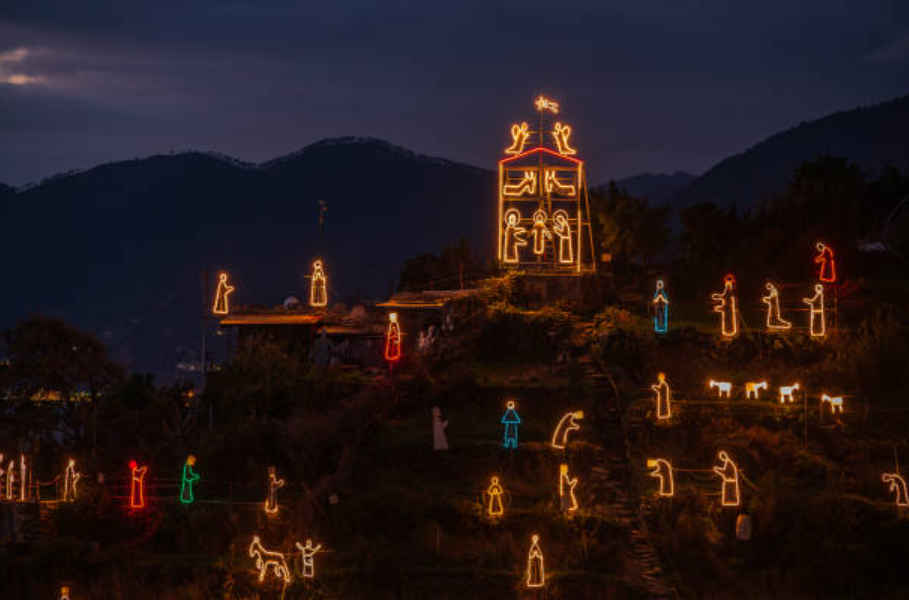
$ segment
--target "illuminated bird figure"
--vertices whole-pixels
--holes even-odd
[[[832,283],[836,282],[836,272],[834,256],[832,249],[823,243],[819,242],[815,246],[819,253],[813,262],[820,264],[818,278],[821,282]]]
[[[560,464],[560,471],[559,490],[561,507],[563,511],[572,512],[578,509],[578,505],[574,491],[578,482],[578,478],[570,478],[567,464]]]
[[[672,465],[666,460],[661,458],[659,459],[648,459],[647,466],[654,469],[648,473],[648,475],[659,479],[660,484],[659,491],[659,495],[665,497],[670,497],[674,495],[674,483]]]
[[[228,274],[223,272],[219,274],[219,280],[216,291],[214,304],[212,311],[214,314],[225,315],[229,313],[229,304],[228,297],[236,288],[227,284]]]
[[[512,145],[504,150],[504,153],[509,154],[520,154],[529,139],[530,133],[528,130],[528,124],[523,121],[520,125],[516,124],[512,125],[511,130],[511,135],[513,139]]]
[[[713,467],[713,471],[722,478],[722,506],[739,506],[740,502],[739,489],[739,481],[738,468],[725,451],[720,451],[718,455],[723,465]]]
[[[490,517],[499,517],[503,515],[504,509],[502,498],[504,490],[499,481],[499,477],[493,476],[490,484],[486,491],[488,501],[487,508],[487,512]]]
[[[308,578],[314,578],[314,555],[322,549],[321,543],[313,548],[311,539],[307,539],[305,546],[297,542],[295,545],[297,549],[302,553],[303,577]]]
[[[767,305],[767,312],[766,325],[769,330],[787,330],[791,328],[792,324],[781,317],[779,296],[777,288],[769,282],[765,285],[768,292],[767,296],[762,297],[762,302]]]
[[[539,545],[539,535],[535,534],[532,537],[532,543],[528,553],[527,565],[525,575],[525,581],[526,587],[531,588],[543,587],[545,584],[545,573],[544,568],[543,555]]]
[[[277,491],[285,485],[285,481],[282,479],[277,479],[275,467],[268,467],[268,477],[269,481],[268,494],[265,504],[265,512],[269,514],[273,514],[277,513],[279,508],[277,497]]]
[[[197,458],[193,455],[189,455],[187,458],[183,467],[180,496],[181,503],[186,504],[190,504],[194,502],[193,485],[200,479],[200,475],[192,470]]]
[[[668,329],[669,299],[665,289],[663,280],[656,280],[656,290],[652,300],[652,304],[654,308],[654,331],[659,334],[665,334]]]
[[[130,509],[141,509],[145,507],[146,498],[145,493],[144,478],[147,472],[147,466],[139,467],[135,460],[129,462],[129,467],[131,471],[130,504]]]
[[[552,447],[559,449],[564,449],[567,443],[567,439],[570,432],[579,430],[580,426],[576,421],[584,418],[584,411],[572,411],[564,415],[559,422],[554,432],[551,443]]]
[[[665,373],[658,373],[658,382],[650,387],[656,393],[655,400],[657,419],[664,420],[671,418],[671,391],[666,379]]]
[[[392,311],[389,315],[389,322],[386,337],[384,356],[390,366],[401,358],[401,332],[397,314]]]
[[[724,290],[720,293],[716,293],[711,296],[715,303],[712,311],[721,314],[721,332],[723,337],[727,338],[731,338],[737,335],[737,304],[735,288],[735,279],[732,274],[728,274],[724,279]]]
[[[810,325],[809,329],[811,337],[822,337],[826,335],[826,330],[824,304],[824,289],[822,284],[816,284],[814,296],[807,298],[803,298],[803,302],[809,306],[810,316]]]
[[[515,401],[508,401],[506,405],[506,410],[500,422],[505,425],[504,432],[504,448],[509,448],[516,449],[518,444],[518,427],[521,422],[521,420],[515,409]]]
[[[76,490],[78,480],[81,478],[81,474],[75,471],[75,461],[71,458],[67,464],[64,475],[64,488],[62,501],[67,502],[71,502],[75,500],[77,495]]]
[[[323,264],[321,260],[316,260],[313,264],[313,268],[310,285],[310,306],[318,308],[327,306],[328,301],[327,294],[327,280],[323,268]]]
[[[552,240],[553,236],[546,224],[546,213],[541,209],[534,212],[532,233],[533,237],[533,250],[534,254],[540,255],[544,254],[545,250],[546,240]]]
[[[511,209],[506,212],[505,217],[506,226],[504,234],[504,263],[515,263],[519,262],[520,248],[526,246],[527,242],[524,236],[527,230],[519,225],[519,212],[515,209]]]
[[[889,483],[889,491],[896,493],[895,502],[898,507],[909,507],[909,493],[907,493],[907,485],[905,480],[898,473],[886,473],[882,475],[882,481],[885,483]]]
[[[553,213],[553,231],[558,239],[558,259],[560,263],[565,264],[574,263],[572,239],[572,232],[567,212],[563,210],[558,210]]]

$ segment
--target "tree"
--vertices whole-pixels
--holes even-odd
[[[469,243],[466,239],[462,238],[456,242],[445,246],[439,255],[429,253],[421,254],[407,261],[399,278],[399,291],[417,291],[430,289],[462,289],[472,282],[486,275],[487,269],[474,256]]]
[[[651,207],[646,199],[637,198],[611,181],[605,193],[591,192],[592,210],[602,248],[612,253],[617,264],[626,264],[637,257],[645,268],[650,265],[654,257],[666,249],[670,240],[670,233],[667,222],[670,208],[666,206]]]

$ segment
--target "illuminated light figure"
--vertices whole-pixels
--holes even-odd
[[[713,471],[722,478],[722,506],[740,506],[739,483],[738,468],[725,451],[720,451],[718,455],[723,464],[719,466],[714,466]]]
[[[814,262],[820,264],[818,279],[823,282],[832,283],[836,282],[836,273],[834,255],[832,249],[823,243],[819,242],[815,246],[819,253]]]
[[[831,414],[838,415],[842,415],[843,411],[843,397],[832,397],[827,394],[822,394],[821,400],[822,406],[829,403]]]
[[[216,291],[215,299],[212,311],[215,314],[225,315],[229,313],[229,304],[228,297],[236,288],[227,284],[228,274],[223,272],[219,274],[219,280]]]
[[[578,478],[571,478],[568,473],[568,465],[564,463],[560,465],[560,471],[559,490],[561,509],[568,512],[572,512],[578,509],[578,504],[575,495],[574,490],[578,482]]]
[[[574,262],[572,239],[572,233],[567,212],[563,210],[558,210],[553,213],[553,231],[558,238],[558,259],[560,263],[569,264]]]
[[[810,335],[813,337],[822,337],[826,335],[826,330],[824,306],[824,289],[822,284],[816,284],[814,297],[807,298],[803,298],[803,302],[809,306],[810,314]]]
[[[786,330],[791,329],[792,323],[781,318],[778,289],[769,281],[766,285],[768,292],[767,296],[762,297],[762,302],[767,305],[767,310],[766,327],[771,330]]]
[[[141,509],[145,507],[145,493],[144,478],[147,472],[147,466],[139,467],[134,459],[128,464],[131,471],[130,504],[130,509]]]
[[[386,341],[384,355],[385,359],[390,363],[394,363],[401,358],[401,333],[397,315],[393,312],[389,314],[389,323],[386,337]]]
[[[660,484],[659,491],[659,495],[663,497],[670,497],[674,496],[674,483],[672,467],[668,460],[660,458],[661,459],[647,459],[647,466],[654,469],[647,474],[650,476],[659,479]]]
[[[545,97],[541,95],[535,100],[535,105],[538,111],[548,110],[555,114],[559,114],[559,104],[556,102]]]
[[[305,546],[298,542],[295,544],[296,548],[300,550],[302,556],[303,574],[303,578],[314,578],[315,574],[314,565],[314,555],[322,549],[321,543],[313,548],[311,539],[307,539]]]
[[[503,195],[507,196],[518,197],[526,195],[532,195],[536,194],[538,181],[538,172],[529,170],[524,172],[523,178],[515,183],[508,183],[503,186]]]
[[[766,391],[768,388],[768,384],[765,380],[761,382],[746,382],[745,384],[746,398],[758,400],[759,399],[760,391],[762,390]]]
[[[277,498],[277,491],[285,485],[285,480],[281,479],[277,479],[275,467],[269,467],[268,470],[269,485],[268,496],[265,502],[265,512],[269,514],[273,514],[277,513],[279,508]]]
[[[735,287],[735,277],[731,274],[727,274],[724,279],[724,290],[720,293],[716,293],[711,296],[715,303],[713,310],[721,315],[721,332],[723,337],[731,338],[737,335],[737,313]]]
[[[486,494],[488,499],[487,512],[490,517],[501,517],[504,513],[504,504],[502,498],[504,490],[499,481],[499,477],[493,476],[490,484],[486,491]]]
[[[262,545],[258,535],[254,535],[248,551],[249,556],[255,559],[255,563],[256,567],[259,571],[259,583],[263,582],[270,566],[273,568],[274,576],[286,584],[291,583],[291,573],[285,559],[284,554],[279,552],[266,550]]]
[[[180,501],[184,504],[190,504],[194,502],[193,485],[200,479],[200,475],[192,470],[197,458],[193,455],[189,455],[187,458],[183,467],[180,497]]]
[[[70,588],[67,586],[61,586],[60,589],[60,595],[59,600],[70,600]]]
[[[544,254],[546,241],[547,239],[551,240],[553,237],[546,224],[546,214],[541,208],[533,213],[533,225],[532,229],[533,241],[533,252],[538,255]]]
[[[556,145],[559,153],[563,155],[575,155],[578,151],[569,145],[569,140],[572,130],[570,126],[557,122],[554,127],[552,134],[556,142]]]
[[[75,461],[70,459],[67,464],[64,475],[64,488],[62,500],[65,502],[71,502],[75,500],[77,496],[77,483],[82,474],[75,471]]]
[[[515,401],[508,401],[506,405],[506,410],[500,422],[505,425],[504,434],[504,447],[516,449],[518,444],[518,427],[521,422],[521,420],[515,409]]]
[[[519,259],[520,248],[526,246],[527,242],[524,236],[527,230],[519,225],[519,221],[520,215],[517,209],[509,209],[505,215],[505,220],[506,226],[504,234],[504,263],[517,263]]]
[[[794,392],[800,389],[800,384],[796,383],[791,386],[780,386],[779,391],[779,398],[781,404],[790,403],[794,402]]]
[[[516,124],[512,125],[511,130],[511,135],[513,139],[512,145],[504,150],[504,154],[520,154],[529,139],[530,134],[527,122],[522,122],[520,125]]]
[[[28,477],[25,454],[20,454],[20,501],[24,502],[27,500],[28,482]]]
[[[579,430],[580,426],[576,421],[584,418],[584,411],[572,411],[564,415],[559,422],[554,432],[551,443],[552,447],[559,449],[564,449],[567,443],[568,434],[572,431]]]
[[[731,382],[724,382],[716,381],[711,379],[709,382],[709,387],[712,388],[716,387],[718,391],[718,397],[721,398],[725,395],[727,399],[731,397]]]
[[[6,471],[7,476],[6,481],[6,500],[13,500],[13,488],[15,481],[15,461],[10,461]]]
[[[4,499],[3,484],[3,475],[8,472],[3,469],[3,454],[0,454],[0,499]]]
[[[576,186],[572,184],[565,184],[559,181],[555,170],[546,170],[545,175],[545,189],[548,194],[556,193],[556,194],[564,196],[575,196],[577,191]]]
[[[323,264],[321,260],[316,260],[313,264],[313,268],[310,285],[310,307],[326,307],[328,302],[327,293],[327,280],[323,268]]]
[[[896,493],[895,501],[897,506],[902,507],[909,507],[909,493],[907,493],[907,484],[903,477],[896,473],[886,473],[882,475],[882,481],[885,483],[889,483],[889,491]]]
[[[665,289],[663,280],[656,280],[656,290],[652,300],[654,311],[654,329],[657,334],[665,334],[668,330],[668,325],[669,303],[668,296]]]
[[[542,552],[539,546],[539,535],[535,533],[532,537],[532,543],[528,553],[525,584],[529,588],[536,588],[545,586],[545,576],[543,556]]]
[[[655,399],[657,418],[660,420],[665,420],[671,418],[671,391],[666,379],[665,373],[658,373],[658,382],[650,387],[656,394]]]

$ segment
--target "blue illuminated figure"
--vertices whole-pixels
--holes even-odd
[[[668,323],[669,303],[668,296],[664,288],[664,284],[663,280],[657,280],[656,285],[656,290],[652,302],[654,306],[654,329],[657,334],[665,334],[668,329]]]
[[[518,425],[522,422],[515,410],[515,401],[507,401],[507,410],[500,421],[505,425],[504,436],[504,447],[516,449],[518,442]]]

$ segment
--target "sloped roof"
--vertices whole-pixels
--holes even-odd
[[[540,153],[547,153],[557,158],[566,160],[578,165],[582,165],[584,161],[570,156],[561,154],[549,148],[542,146],[538,146],[536,147],[517,155],[507,157],[500,160],[498,164],[503,164]]]

